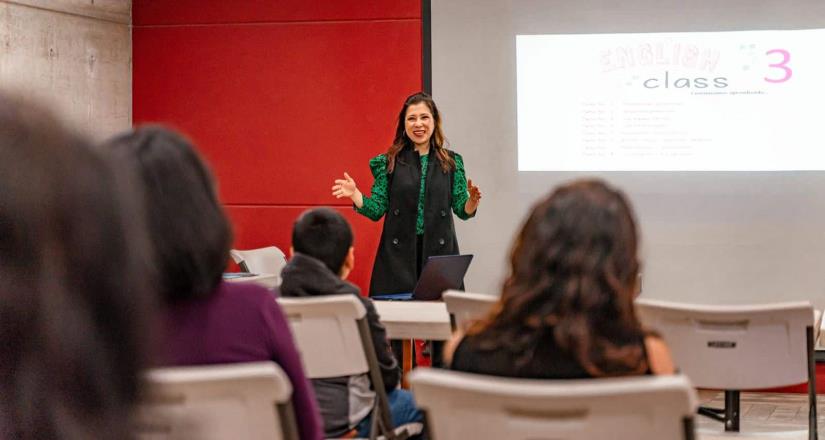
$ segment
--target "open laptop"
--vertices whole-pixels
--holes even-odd
[[[427,259],[413,292],[375,295],[370,297],[374,300],[411,300],[424,301],[439,300],[445,290],[462,288],[464,276],[474,255],[468,254],[466,255],[454,255],[432,256]]]

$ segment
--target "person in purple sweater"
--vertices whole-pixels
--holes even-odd
[[[301,361],[284,315],[270,292],[256,285],[222,282],[222,273],[228,261],[232,235],[228,220],[218,200],[212,175],[189,141],[166,128],[146,126],[112,139],[107,145],[115,157],[131,165],[136,178],[143,183],[145,209],[150,236],[155,246],[155,262],[158,272],[160,297],[165,306],[164,326],[159,350],[160,364],[172,366],[234,363],[270,360],[280,365],[290,379],[293,389],[292,397],[301,438],[307,440],[317,440],[323,437],[321,421],[313,389],[304,374]]]

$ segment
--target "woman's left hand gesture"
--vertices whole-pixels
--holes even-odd
[[[474,185],[471,179],[467,179],[467,189],[469,193],[469,197],[465,205],[465,212],[468,214],[473,214],[478,207],[480,200],[482,196],[481,192],[478,186]]]

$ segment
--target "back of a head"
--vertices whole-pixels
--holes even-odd
[[[146,360],[146,321],[151,307],[146,267],[147,243],[142,222],[136,220],[137,199],[105,158],[93,150],[83,138],[67,130],[45,109],[11,97],[0,95],[0,275],[0,426],[0,437],[11,438],[92,438],[103,432],[112,437],[128,437],[128,410],[138,395],[139,373]]]
[[[342,215],[330,208],[317,208],[306,211],[300,215],[293,226],[292,239],[293,250],[320,260],[335,274],[339,273],[345,260],[349,250],[353,243],[353,235],[350,225]]]
[[[220,281],[227,263],[232,239],[231,227],[217,198],[212,174],[189,141],[171,130],[157,126],[144,126],[114,138],[104,146],[120,163],[131,170],[143,188],[146,220],[154,250],[154,258],[159,272],[161,297],[168,303],[184,300],[208,297]]]
[[[557,279],[566,280],[581,278],[603,278],[606,283],[599,291],[605,294],[617,294],[625,292],[620,287],[630,285],[636,281],[639,265],[637,254],[637,236],[636,225],[629,203],[621,192],[598,180],[578,180],[557,188],[545,199],[534,206],[516,241],[511,255],[512,275],[520,280],[531,279],[544,274],[549,270]]]
[[[511,272],[504,285],[501,300],[496,310],[496,316],[486,323],[492,334],[516,338],[515,349],[552,329],[552,338],[594,376],[634,373],[642,367],[639,349],[623,350],[622,341],[639,340],[642,331],[632,305],[639,268],[636,225],[629,203],[621,192],[598,180],[579,180],[556,188],[549,196],[535,205],[517,237],[511,253]]]

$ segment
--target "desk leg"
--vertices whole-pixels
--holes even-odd
[[[407,381],[407,374],[411,371],[413,363],[413,341],[405,338],[402,342],[403,351],[402,368],[402,389],[409,389],[409,385]]]

